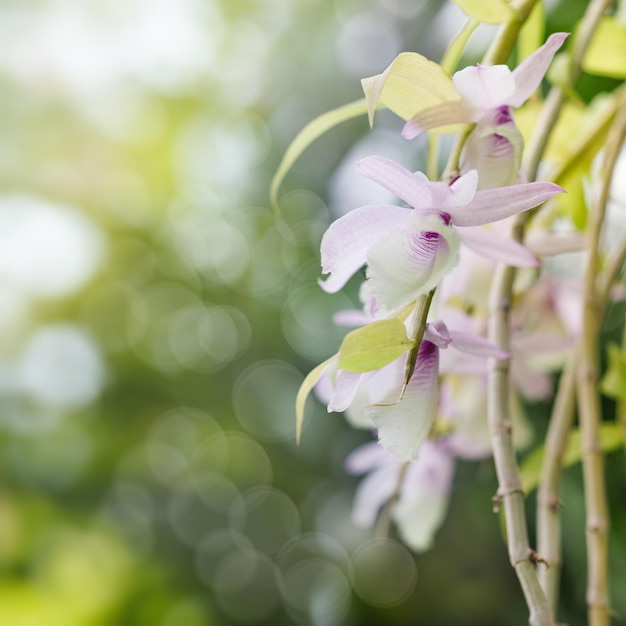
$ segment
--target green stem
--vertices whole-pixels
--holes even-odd
[[[596,284],[599,262],[598,256],[599,244],[614,167],[626,134],[626,99],[623,99],[614,124],[609,133],[601,178],[600,193],[592,209],[587,235],[587,259],[584,276],[583,332],[581,339],[581,358],[578,369],[578,389],[579,417],[582,435],[583,465],[587,528],[587,555],[588,559],[587,588],[588,619],[590,626],[605,626],[609,624],[608,574],[608,507],[604,474],[604,458],[600,442],[600,425],[602,418],[601,404],[598,392],[599,362],[597,345],[600,321],[596,295]]]

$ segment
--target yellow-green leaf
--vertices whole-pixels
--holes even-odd
[[[525,59],[537,50],[545,42],[545,12],[543,2],[540,1],[535,3],[529,17],[521,28],[517,41],[518,63]]]
[[[321,377],[326,369],[336,358],[337,354],[317,366],[306,376],[297,394],[296,401],[296,440],[299,445],[301,434],[302,426],[304,419],[304,412],[306,401],[310,393]]]
[[[626,22],[620,21],[613,16],[605,16],[600,21],[581,64],[585,72],[593,74],[621,79],[626,79]]]
[[[469,39],[473,33],[480,24],[477,20],[470,19],[456,37],[452,40],[442,58],[441,65],[445,72],[450,74],[454,72],[461,58]]]
[[[495,24],[499,24],[511,21],[517,16],[512,7],[504,0],[453,0],[469,17],[483,23]]]
[[[626,353],[616,344],[613,343],[608,345],[608,367],[606,372],[600,383],[601,390],[606,396],[622,401],[626,400]]]
[[[339,368],[346,371],[362,373],[378,369],[390,363],[409,350],[414,343],[407,337],[404,323],[398,319],[391,319],[374,322],[350,332],[344,339],[339,352]]]
[[[367,103],[369,121],[372,126],[375,112],[381,103],[407,122],[419,111],[445,101],[461,99],[454,87],[450,78],[440,65],[417,53],[406,52],[401,54],[380,74],[361,80]]]
[[[545,449],[543,444],[526,457],[520,468],[520,474],[523,490],[527,494],[536,488],[539,482]],[[622,432],[617,423],[603,423],[600,427],[600,448],[607,453],[613,451],[623,444]],[[567,468],[581,461],[582,456],[581,439],[580,429],[574,429],[570,432],[563,458],[563,467]]]
[[[296,136],[287,149],[272,180],[270,187],[270,203],[275,212],[279,212],[277,199],[279,187],[294,163],[309,145],[322,135],[332,128],[345,121],[366,114],[368,109],[365,99],[361,99],[325,113],[319,116],[307,124]]]

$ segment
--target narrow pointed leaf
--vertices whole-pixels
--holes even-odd
[[[308,146],[330,129],[347,120],[366,114],[368,109],[365,100],[361,99],[325,113],[319,116],[307,124],[298,134],[289,146],[272,180],[270,188],[270,202],[274,212],[279,213],[277,198],[280,185],[295,162]]]
[[[386,69],[383,73],[361,80],[366,99],[370,125],[373,124],[375,112],[381,103],[403,119],[408,120],[421,110],[449,100],[458,100],[458,96],[449,77],[440,65],[417,53],[406,52],[399,55]]]
[[[379,369],[392,362],[410,349],[413,344],[406,334],[406,329],[404,323],[398,319],[390,319],[376,322],[350,332],[344,339],[339,354],[339,368],[346,371],[360,373]]]
[[[583,69],[588,73],[620,79],[626,79],[626,23],[618,20],[612,16],[606,16],[601,19],[589,47],[583,59]]]
[[[516,13],[505,0],[453,0],[456,5],[460,7],[467,16],[480,22],[491,24],[499,24],[511,21],[516,17]]]
[[[310,393],[322,376],[325,370],[337,357],[336,353],[335,355],[317,366],[307,375],[299,389],[296,399],[296,440],[299,445],[301,434],[302,426],[304,418],[304,412],[306,401]]]
[[[538,486],[545,449],[543,444],[526,457],[520,467],[520,473],[523,491],[526,495]],[[608,453],[613,451],[623,445],[623,437],[619,425],[615,423],[603,423],[600,427],[600,447],[603,452]],[[563,468],[569,467],[581,461],[582,457],[582,440],[580,430],[575,428],[570,434],[563,457]]]

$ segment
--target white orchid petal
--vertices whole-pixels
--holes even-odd
[[[509,111],[509,107],[501,107],[493,111],[482,120],[468,138],[463,151],[461,161],[461,171],[474,168],[478,171],[478,188],[483,189],[496,188],[514,184],[519,180],[521,161],[524,144],[522,135],[515,125]]]
[[[458,227],[457,233],[462,243],[477,253],[490,259],[516,267],[538,267],[538,262],[531,252],[523,245],[490,229],[478,227]]]
[[[411,206],[418,209],[425,208],[432,206],[429,182],[426,176],[422,172],[413,173],[395,162],[381,156],[372,156],[357,162],[356,171],[379,184],[406,202]]]
[[[565,192],[562,188],[551,182],[533,182],[492,189],[486,189],[477,191],[472,201],[465,206],[452,208],[447,211],[451,216],[454,226],[476,226],[498,221],[527,210],[539,205],[557,193]]]
[[[415,459],[422,444],[427,438],[435,418],[438,405],[438,347],[424,339],[421,344],[415,370],[408,384],[402,399],[398,401],[400,389],[392,390],[387,396],[386,401],[393,404],[386,406],[368,406],[368,412],[378,430],[379,443],[403,461],[407,461]]]
[[[406,139],[412,139],[426,131],[441,127],[448,126],[455,130],[457,124],[466,124],[476,122],[479,116],[478,112],[471,108],[469,108],[460,100],[456,100],[441,103],[420,111],[404,125],[402,132],[402,136]]]
[[[443,201],[440,208],[445,211],[449,208],[464,206],[471,202],[477,190],[479,180],[479,176],[477,170],[470,170],[454,181],[449,187],[449,192]]]
[[[368,268],[367,273],[369,290],[384,307],[391,309],[401,306],[434,288],[449,271],[457,264],[459,244],[457,234],[453,228],[445,224],[438,215],[421,216],[417,215],[405,228],[396,230],[380,240],[371,247],[367,255]]]
[[[407,223],[412,215],[412,210],[390,205],[377,205],[363,207],[354,210],[332,223],[322,238],[321,247],[322,272],[332,274],[324,281],[319,283],[326,292],[333,293],[339,291],[356,271],[365,264],[367,252],[372,245],[391,231]]]
[[[511,70],[505,65],[486,66],[479,65],[468,67],[455,73],[452,80],[457,91],[461,96],[466,106],[474,108],[483,112],[506,104],[515,92],[515,82]]]
[[[513,96],[509,99],[507,103],[514,107],[518,107],[526,101],[534,92],[539,86],[556,52],[568,36],[568,33],[553,33],[547,40],[546,43],[520,63],[518,67],[513,70],[513,75],[515,83],[515,91]]]

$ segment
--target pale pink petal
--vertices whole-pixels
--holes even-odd
[[[372,316],[361,310],[342,310],[344,311],[339,311],[333,315],[332,320],[334,324],[338,326],[355,327],[359,327],[371,322],[372,320]]]
[[[413,173],[395,162],[380,156],[372,156],[357,162],[356,171],[379,184],[406,202],[411,206],[418,209],[432,207],[431,195],[429,188],[429,181],[422,172]]]
[[[360,385],[365,383],[367,374],[372,373],[363,374],[348,372],[340,370],[336,377],[334,391],[328,403],[327,408],[328,412],[343,412],[351,404]]]
[[[374,525],[380,509],[387,502],[394,492],[397,483],[399,470],[398,463],[381,467],[363,479],[356,489],[351,518],[355,525],[364,528],[369,528]]]
[[[427,438],[435,418],[438,405],[438,349],[433,343],[423,340],[420,346],[416,367],[402,399],[398,401],[400,388],[390,391],[385,400],[390,406],[371,406],[368,410],[369,414],[378,430],[379,443],[404,462],[415,459],[422,444]]]
[[[444,322],[440,321],[432,323],[427,323],[424,334],[424,339],[434,344],[441,349],[445,349],[451,341],[451,337],[447,327]]]
[[[407,223],[413,213],[411,210],[391,205],[377,205],[364,207],[354,210],[332,223],[322,238],[321,247],[322,272],[332,274],[320,284],[325,291],[332,293],[339,291],[356,271],[365,264],[366,256],[369,249],[373,244],[395,229]]]
[[[447,211],[450,215],[455,226],[477,226],[498,221],[540,205],[555,194],[565,192],[562,188],[551,182],[533,182],[492,189],[478,190],[474,198],[467,206],[451,208]]]
[[[432,545],[435,534],[445,519],[454,470],[454,461],[451,455],[441,447],[426,440],[420,451],[418,458],[408,469],[399,500],[393,510],[393,518],[402,539],[410,549],[420,552],[429,549]]]
[[[515,91],[513,96],[508,99],[507,104],[517,107],[525,102],[539,86],[556,52],[568,36],[568,33],[553,33],[548,39],[545,44],[528,57],[513,71],[513,75],[515,83]]]
[[[506,104],[515,92],[515,82],[511,70],[505,65],[486,66],[479,65],[468,67],[455,73],[452,79],[456,90],[460,94],[465,105],[479,110],[483,112]]]
[[[384,307],[392,309],[408,303],[436,286],[441,280],[458,262],[458,239],[454,228],[446,225],[438,215],[418,216],[413,218],[407,227],[394,231],[374,244],[367,254],[367,273],[369,290]]]
[[[398,466],[398,459],[388,451],[383,448],[376,442],[372,441],[357,448],[347,457],[344,466],[346,470],[349,474],[357,475],[362,474],[379,467],[390,464]]]
[[[517,267],[538,267],[538,262],[529,250],[521,244],[490,229],[478,227],[458,227],[457,233],[462,243],[466,245],[477,253],[501,263]]]
[[[436,128],[447,126],[477,122],[480,116],[480,112],[468,107],[459,100],[446,102],[424,109],[419,112],[404,125],[401,135],[406,139],[412,139],[424,132]]]
[[[451,331],[451,345],[456,349],[463,352],[477,356],[489,357],[506,358],[508,353],[495,345],[485,338],[469,333]]]

